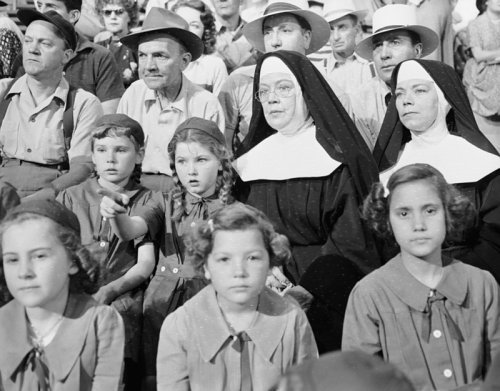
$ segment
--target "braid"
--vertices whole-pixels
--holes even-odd
[[[218,195],[219,199],[223,205],[227,205],[232,203],[231,191],[234,184],[234,172],[231,163],[229,159],[222,159],[221,162],[222,168],[222,172],[218,174],[217,183]]]
[[[181,182],[179,178],[175,169],[175,164],[174,160],[171,154],[170,163],[170,167],[172,172],[172,176],[174,184],[174,187],[171,193],[172,195],[173,206],[172,215],[172,219],[175,221],[180,221],[181,217],[184,215],[185,211],[184,201],[185,191],[186,191]]]

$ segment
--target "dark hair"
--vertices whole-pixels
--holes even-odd
[[[179,0],[173,7],[172,11],[176,12],[179,8],[184,7],[188,7],[196,10],[201,12],[200,19],[203,24],[204,28],[202,38],[204,45],[204,54],[210,54],[215,51],[216,37],[216,33],[215,18],[213,14],[209,8],[200,0]]]
[[[487,0],[476,0],[476,8],[478,9],[479,13],[479,15],[483,14],[487,9]]]
[[[69,12],[73,10],[77,10],[81,12],[82,4],[82,0],[61,0],[64,4],[68,12]]]
[[[98,0],[96,6],[97,12],[101,15],[103,10],[106,5],[115,5],[122,6],[129,16],[129,20],[128,25],[129,29],[136,26],[138,22],[139,18],[139,9],[136,0]]]
[[[170,165],[174,182],[174,190],[172,195],[174,202],[174,209],[171,217],[176,221],[179,221],[185,212],[184,207],[184,199],[186,191],[184,187],[180,181],[175,168],[175,158],[176,148],[178,143],[190,143],[188,142],[198,143],[209,150],[220,161],[222,168],[217,177],[215,191],[222,203],[226,205],[232,202],[231,191],[234,181],[234,172],[231,163],[232,159],[232,155],[225,144],[223,144],[206,132],[196,129],[185,128],[180,131],[175,133],[168,146],[168,150],[170,161]]]
[[[140,148],[144,148],[144,143],[139,142],[139,140],[135,137],[133,133],[133,129],[126,127],[122,127],[111,125],[103,125],[97,127],[92,134],[91,143],[91,149],[93,153],[94,151],[95,140],[100,139],[107,137],[127,137],[134,145],[136,152],[139,152]],[[142,173],[141,164],[136,164],[130,178],[137,183],[140,183],[141,173]]]
[[[279,266],[283,264],[290,259],[291,253],[288,239],[283,235],[277,233],[272,224],[265,214],[259,210],[250,206],[239,203],[234,203],[223,208],[216,212],[210,220],[197,224],[185,238],[186,252],[185,251],[186,261],[191,263],[197,273],[203,275],[205,265],[208,257],[212,250],[215,236],[218,231],[241,231],[255,229],[261,233],[265,246],[270,258],[270,267]]]
[[[81,240],[77,232],[67,227],[62,226],[50,218],[34,213],[20,213],[8,216],[3,220],[0,226],[0,246],[5,231],[12,226],[26,221],[35,220],[42,220],[49,221],[53,226],[55,234],[65,249],[71,261],[77,266],[78,270],[76,274],[70,275],[70,292],[91,294],[96,293],[99,287],[100,266],[88,249],[81,244]],[[0,271],[3,278],[3,259],[0,265]],[[1,281],[1,285],[4,285],[4,281]]]
[[[363,204],[362,213],[364,218],[369,226],[381,237],[394,241],[394,237],[389,220],[389,213],[391,197],[392,192],[400,185],[420,180],[424,180],[433,186],[443,204],[445,213],[446,229],[446,234],[445,243],[454,243],[462,241],[466,233],[473,227],[476,220],[476,212],[474,206],[470,200],[459,192],[455,187],[447,183],[444,177],[438,170],[431,166],[426,164],[417,163],[403,167],[392,174],[387,184],[388,196],[385,196],[385,189],[381,182],[373,184],[370,192]]]

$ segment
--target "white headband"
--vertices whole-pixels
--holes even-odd
[[[270,74],[275,73],[282,73],[286,74],[290,76],[295,86],[300,88],[297,80],[293,73],[283,61],[279,58],[275,56],[272,56],[265,59],[262,64],[260,73],[260,77]]]

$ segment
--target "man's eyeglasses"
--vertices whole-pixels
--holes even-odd
[[[108,17],[112,15],[112,13],[115,13],[116,16],[120,16],[126,12],[125,9],[121,8],[122,9],[104,10],[101,12],[105,15],[104,16]]]
[[[274,90],[264,89],[259,90],[255,95],[255,98],[262,103],[268,102],[271,92],[281,98],[287,98],[292,96],[295,92],[295,88],[293,84],[284,83],[286,84],[280,84],[276,86]]]

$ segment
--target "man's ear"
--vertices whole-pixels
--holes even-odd
[[[312,38],[312,31],[310,30],[304,30],[303,34],[304,42],[304,46],[305,50],[308,50],[310,46]]]
[[[73,58],[74,52],[72,49],[64,49],[63,56],[63,65],[65,65]]]
[[[81,14],[81,11],[76,9],[72,9],[74,10],[69,11],[69,22],[74,25],[77,23],[80,18]]]
[[[414,46],[415,54],[415,58],[419,59],[420,57],[421,59],[423,49],[423,45],[422,43],[418,43]]]
[[[192,60],[192,56],[191,53],[190,53],[186,51],[186,52],[181,55],[181,70],[184,71]]]

